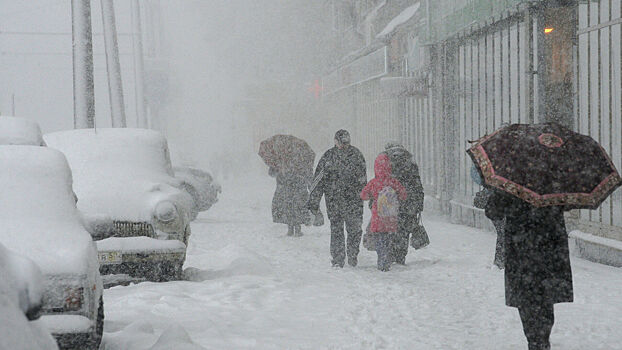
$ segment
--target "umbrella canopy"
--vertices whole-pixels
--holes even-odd
[[[300,174],[305,174],[312,173],[315,156],[314,152],[308,144],[303,140],[290,135],[275,135],[261,142],[258,154],[268,166],[275,168],[281,171],[293,172]]]
[[[622,184],[622,180],[609,156],[601,146],[591,137],[576,133],[558,124],[515,124],[502,128],[491,134],[480,139],[467,151],[479,170],[486,185],[509,193],[537,207],[553,206],[560,205],[584,209],[595,209],[618,187]]]

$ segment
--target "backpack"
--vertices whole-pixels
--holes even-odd
[[[397,217],[399,212],[399,201],[397,192],[390,186],[386,186],[378,193],[377,204],[377,213],[379,217]]]

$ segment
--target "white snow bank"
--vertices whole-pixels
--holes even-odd
[[[181,241],[175,240],[160,240],[142,236],[140,237],[113,237],[101,240],[96,242],[98,251],[118,251],[127,253],[138,252],[142,253],[147,252],[174,253],[181,253],[185,252],[185,245]]]
[[[270,274],[274,269],[270,262],[267,258],[249,250],[237,245],[228,245],[220,250],[212,251],[200,257],[205,262],[211,267],[208,271],[192,267],[184,269],[184,275],[186,280],[195,281],[202,281],[235,276],[252,275],[256,275],[261,276]]]
[[[39,125],[33,121],[21,118],[4,116],[0,116],[0,145],[28,145],[41,146],[45,145]]]
[[[91,129],[73,130],[46,134],[44,138],[49,146],[61,150],[66,156],[73,172],[74,180],[74,189],[78,197],[78,208],[88,214],[106,214],[117,220],[123,220],[139,222],[151,222],[154,206],[162,200],[168,199],[189,210],[192,205],[192,199],[176,187],[182,183],[173,177],[168,148],[166,140],[162,134],[153,130],[122,128],[113,129]]]
[[[569,233],[569,237],[574,238],[579,238],[585,241],[598,244],[600,245],[612,247],[621,251],[622,251],[622,242],[615,240],[597,236],[585,233],[581,231],[576,230]]]
[[[185,329],[179,325],[173,325],[167,329],[162,333],[157,341],[154,345],[150,350],[166,350],[170,349],[183,350],[200,350],[205,348],[198,345],[194,343]]]
[[[375,38],[380,38],[389,34],[396,28],[400,25],[406,22],[412,18],[417,12],[420,6],[420,3],[417,3],[411,6],[410,6],[405,9],[397,16],[390,21],[386,26]]]
[[[35,261],[45,274],[68,273],[85,273],[89,256],[95,256],[94,245],[91,238],[82,225],[76,208],[72,188],[71,172],[62,153],[49,148],[32,146],[0,146],[0,217],[0,240],[6,247]]]
[[[39,320],[35,321],[41,323],[49,330],[53,333],[84,333],[88,332],[90,328],[94,326],[92,321],[87,317],[79,315],[43,315]]]
[[[14,295],[14,301],[24,313],[33,308],[40,306],[43,293],[43,276],[41,271],[37,265],[31,260],[23,256],[13,253],[0,244],[0,281],[2,281],[0,288],[5,289],[5,293]]]
[[[27,320],[25,313],[30,307],[36,307],[41,301],[42,275],[33,262],[6,249],[0,243],[0,349],[57,349],[56,342],[45,328]]]
[[[29,322],[17,305],[12,302],[11,298],[2,292],[0,287],[0,349],[26,349],[39,350],[58,349],[55,339],[51,335],[42,325],[36,322]]]
[[[193,342],[187,331],[181,326],[177,324],[172,324],[167,328],[158,336],[152,325],[145,321],[137,321],[130,324],[122,330],[110,333],[106,333],[106,341],[103,343],[102,350],[123,350],[127,349],[146,350],[167,350],[171,349],[180,350],[199,350],[206,349]]]

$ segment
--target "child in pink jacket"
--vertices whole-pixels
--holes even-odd
[[[391,249],[392,234],[396,232],[398,228],[398,223],[399,201],[405,200],[407,196],[407,192],[400,182],[391,176],[391,166],[389,158],[386,154],[380,154],[376,159],[374,164],[375,176],[365,187],[362,191],[360,195],[363,200],[374,200],[372,208],[371,228],[371,232],[377,233],[376,251],[378,255],[378,269],[382,271],[389,271],[392,259],[390,255]]]

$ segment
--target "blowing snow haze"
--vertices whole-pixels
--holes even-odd
[[[301,113],[290,107],[314,96],[310,89],[325,69],[326,45],[321,45],[329,20],[323,13],[326,5],[321,1],[287,0],[235,0],[183,1],[164,0],[159,1],[140,1],[145,74],[145,98],[151,120],[151,126],[164,132],[170,143],[173,160],[178,163],[205,166],[219,174],[225,159],[229,160],[226,172],[232,172],[236,162],[255,162],[258,140],[277,132],[289,132],[282,120]],[[73,119],[71,35],[71,2],[54,0],[31,2],[0,0],[0,115],[16,114],[39,122],[44,133],[73,128]],[[136,126],[135,78],[136,67],[133,59],[136,41],[133,33],[132,1],[115,1],[115,7],[121,68],[128,127]],[[111,125],[100,1],[91,2],[94,57],[94,73],[97,128]]]

